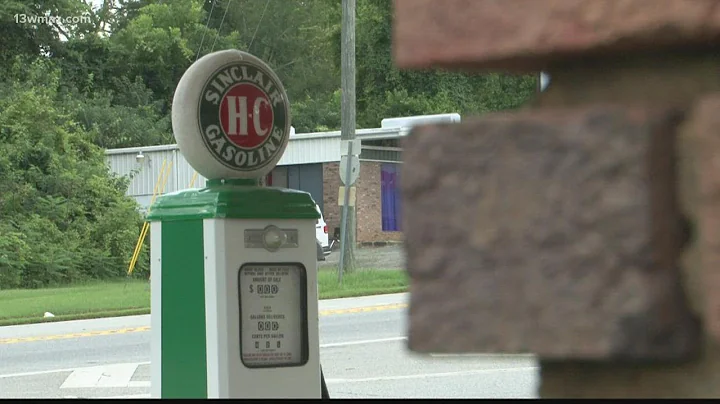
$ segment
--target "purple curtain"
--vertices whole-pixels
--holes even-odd
[[[382,221],[382,231],[401,231],[400,226],[400,221],[401,213],[400,208],[399,185],[399,164],[387,163],[383,163],[381,167],[381,199]]]

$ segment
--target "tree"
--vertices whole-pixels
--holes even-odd
[[[109,174],[102,149],[173,143],[170,110],[175,86],[186,69],[199,57],[216,50],[233,48],[247,51],[266,61],[278,74],[290,98],[294,126],[299,133],[340,129],[340,2],[328,0],[105,0],[93,9],[89,0],[7,0],[0,2],[0,200],[0,288],[20,286],[32,287],[92,278],[123,276],[141,227],[135,202],[124,196],[129,180]],[[391,50],[392,2],[388,0],[357,0],[357,127],[378,127],[382,118],[452,112],[473,114],[519,107],[535,92],[535,77],[452,73],[441,71],[402,71],[394,67]],[[90,20],[75,24],[15,23],[15,14],[30,16],[87,16]],[[136,274],[147,270],[148,256],[140,256]]]
[[[92,134],[85,131],[71,119],[74,112],[58,100],[59,73],[47,59],[41,58],[29,65],[16,61],[9,75],[15,79],[0,81],[0,218],[0,288],[34,287],[92,279],[115,277],[122,275],[130,258],[141,222],[136,203],[125,195],[128,181],[110,174],[102,149],[92,143]]]
[[[377,127],[383,118],[392,117],[456,112],[462,115],[517,108],[521,105],[535,92],[535,76],[515,76],[492,74],[485,75],[448,72],[440,70],[424,71],[406,71],[397,69],[393,64],[392,53],[392,2],[385,0],[357,0],[357,57],[357,102],[359,127]],[[340,52],[340,33],[338,25],[335,31],[334,59],[339,69]]]
[[[175,86],[184,72],[195,59],[202,37],[215,38],[218,45],[224,47],[236,41],[236,33],[220,36],[200,22],[207,19],[198,0],[177,0],[168,3],[122,2],[122,7],[114,9],[113,30],[108,37],[90,36],[71,38],[56,57],[61,62],[63,87],[67,101],[77,105],[77,121],[87,130],[93,130],[97,135],[95,142],[102,147],[113,148],[173,143],[170,119],[170,107]]]

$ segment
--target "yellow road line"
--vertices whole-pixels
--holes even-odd
[[[324,316],[355,313],[366,312],[380,311],[398,309],[407,308],[409,305],[402,303],[395,304],[381,305],[374,306],[370,306],[358,308],[341,309],[329,310],[321,310],[319,313],[320,316]]]
[[[149,331],[151,327],[147,326],[128,328],[121,329],[109,330],[85,332],[43,336],[10,338],[0,339],[0,344],[10,344],[24,342],[44,341],[66,339],[78,338],[94,336],[108,335],[132,333],[138,332]]]
[[[136,327],[110,330],[85,332],[43,336],[10,338],[0,339],[0,345],[27,342],[45,341],[56,340],[79,338],[119,334],[123,334],[141,332],[145,332],[150,330],[150,326]],[[358,308],[323,310],[319,312],[319,316],[326,316],[346,314],[379,311],[407,308],[409,305],[402,303],[394,304],[371,306]]]

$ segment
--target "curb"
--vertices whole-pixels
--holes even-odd
[[[362,242],[358,244],[363,247],[382,247],[396,245],[400,246],[404,244],[402,241],[375,241],[373,242]]]

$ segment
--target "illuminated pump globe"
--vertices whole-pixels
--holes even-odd
[[[191,65],[183,75],[174,94],[171,113],[173,132],[180,151],[190,165],[201,175],[209,179],[260,178],[269,173],[277,164],[286,149],[292,131],[289,103],[285,89],[275,73],[261,60],[247,53],[236,50],[223,50],[206,55]]]

